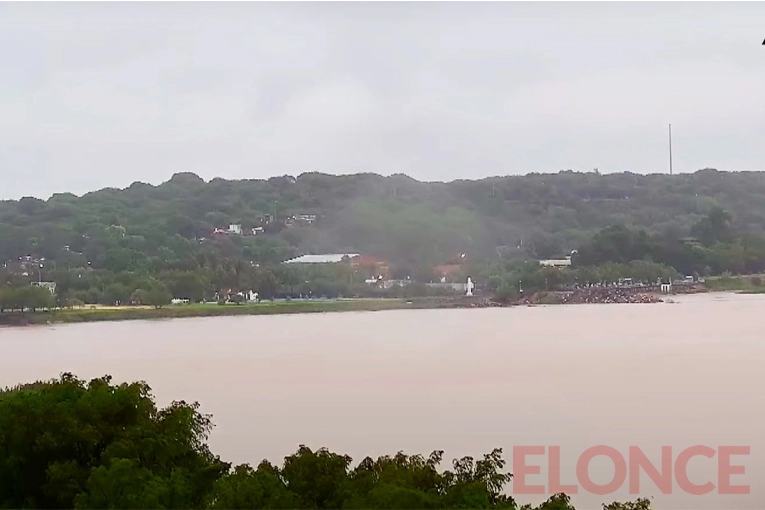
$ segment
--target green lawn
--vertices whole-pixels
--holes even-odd
[[[214,303],[179,305],[169,305],[158,309],[133,307],[86,308],[67,309],[23,314],[23,318],[26,323],[37,324],[152,319],[249,315],[265,315],[299,313],[312,313],[354,311],[374,311],[418,307],[425,307],[426,303],[409,304],[406,300],[392,299],[362,299],[354,300],[350,300],[273,301],[265,301],[257,304],[221,305]],[[12,314],[3,314],[10,318]]]
[[[731,276],[711,277],[706,279],[705,284],[707,288],[713,291],[739,291],[747,293],[765,293],[765,275],[743,275],[741,276]]]

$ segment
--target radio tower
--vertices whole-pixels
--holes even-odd
[[[671,175],[673,174],[672,163],[672,137],[671,124],[669,124],[669,174]]]

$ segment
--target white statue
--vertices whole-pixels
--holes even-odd
[[[466,296],[473,296],[473,293],[474,285],[471,278],[469,277],[467,278],[466,289]]]

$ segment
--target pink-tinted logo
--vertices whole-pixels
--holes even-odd
[[[557,446],[513,446],[513,493],[517,495],[550,495],[560,493],[574,495],[581,491],[598,495],[613,494],[629,483],[629,494],[640,494],[652,489],[640,486],[640,474],[644,472],[662,494],[672,494],[674,481],[682,492],[693,495],[702,495],[712,493],[732,495],[750,494],[750,485],[734,485],[731,476],[746,474],[740,459],[736,465],[731,457],[750,454],[750,446],[723,446],[715,447],[696,445],[674,453],[671,446],[661,446],[661,461],[655,466],[638,446],[630,446],[626,457],[617,449],[609,446],[599,445],[587,449],[578,456],[575,473],[578,484],[562,484],[561,479],[561,448]],[[689,461],[695,457],[701,457],[717,470],[716,480],[709,480],[701,484],[691,482],[687,473]],[[590,463],[597,457],[605,457],[613,464],[614,470],[613,478],[607,484],[595,484],[589,474]],[[526,476],[543,474],[541,466],[527,457],[547,455],[547,485],[528,485]]]

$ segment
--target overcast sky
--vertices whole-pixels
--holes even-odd
[[[672,122],[675,171],[686,172],[708,167],[730,170],[765,170],[765,3],[133,3],[0,3],[0,198],[47,197],[56,192],[82,193],[104,187],[126,187],[136,180],[158,184],[177,172],[192,171],[205,178],[257,178],[314,171],[333,173],[406,173],[423,181],[571,170],[667,172],[667,128]]]

